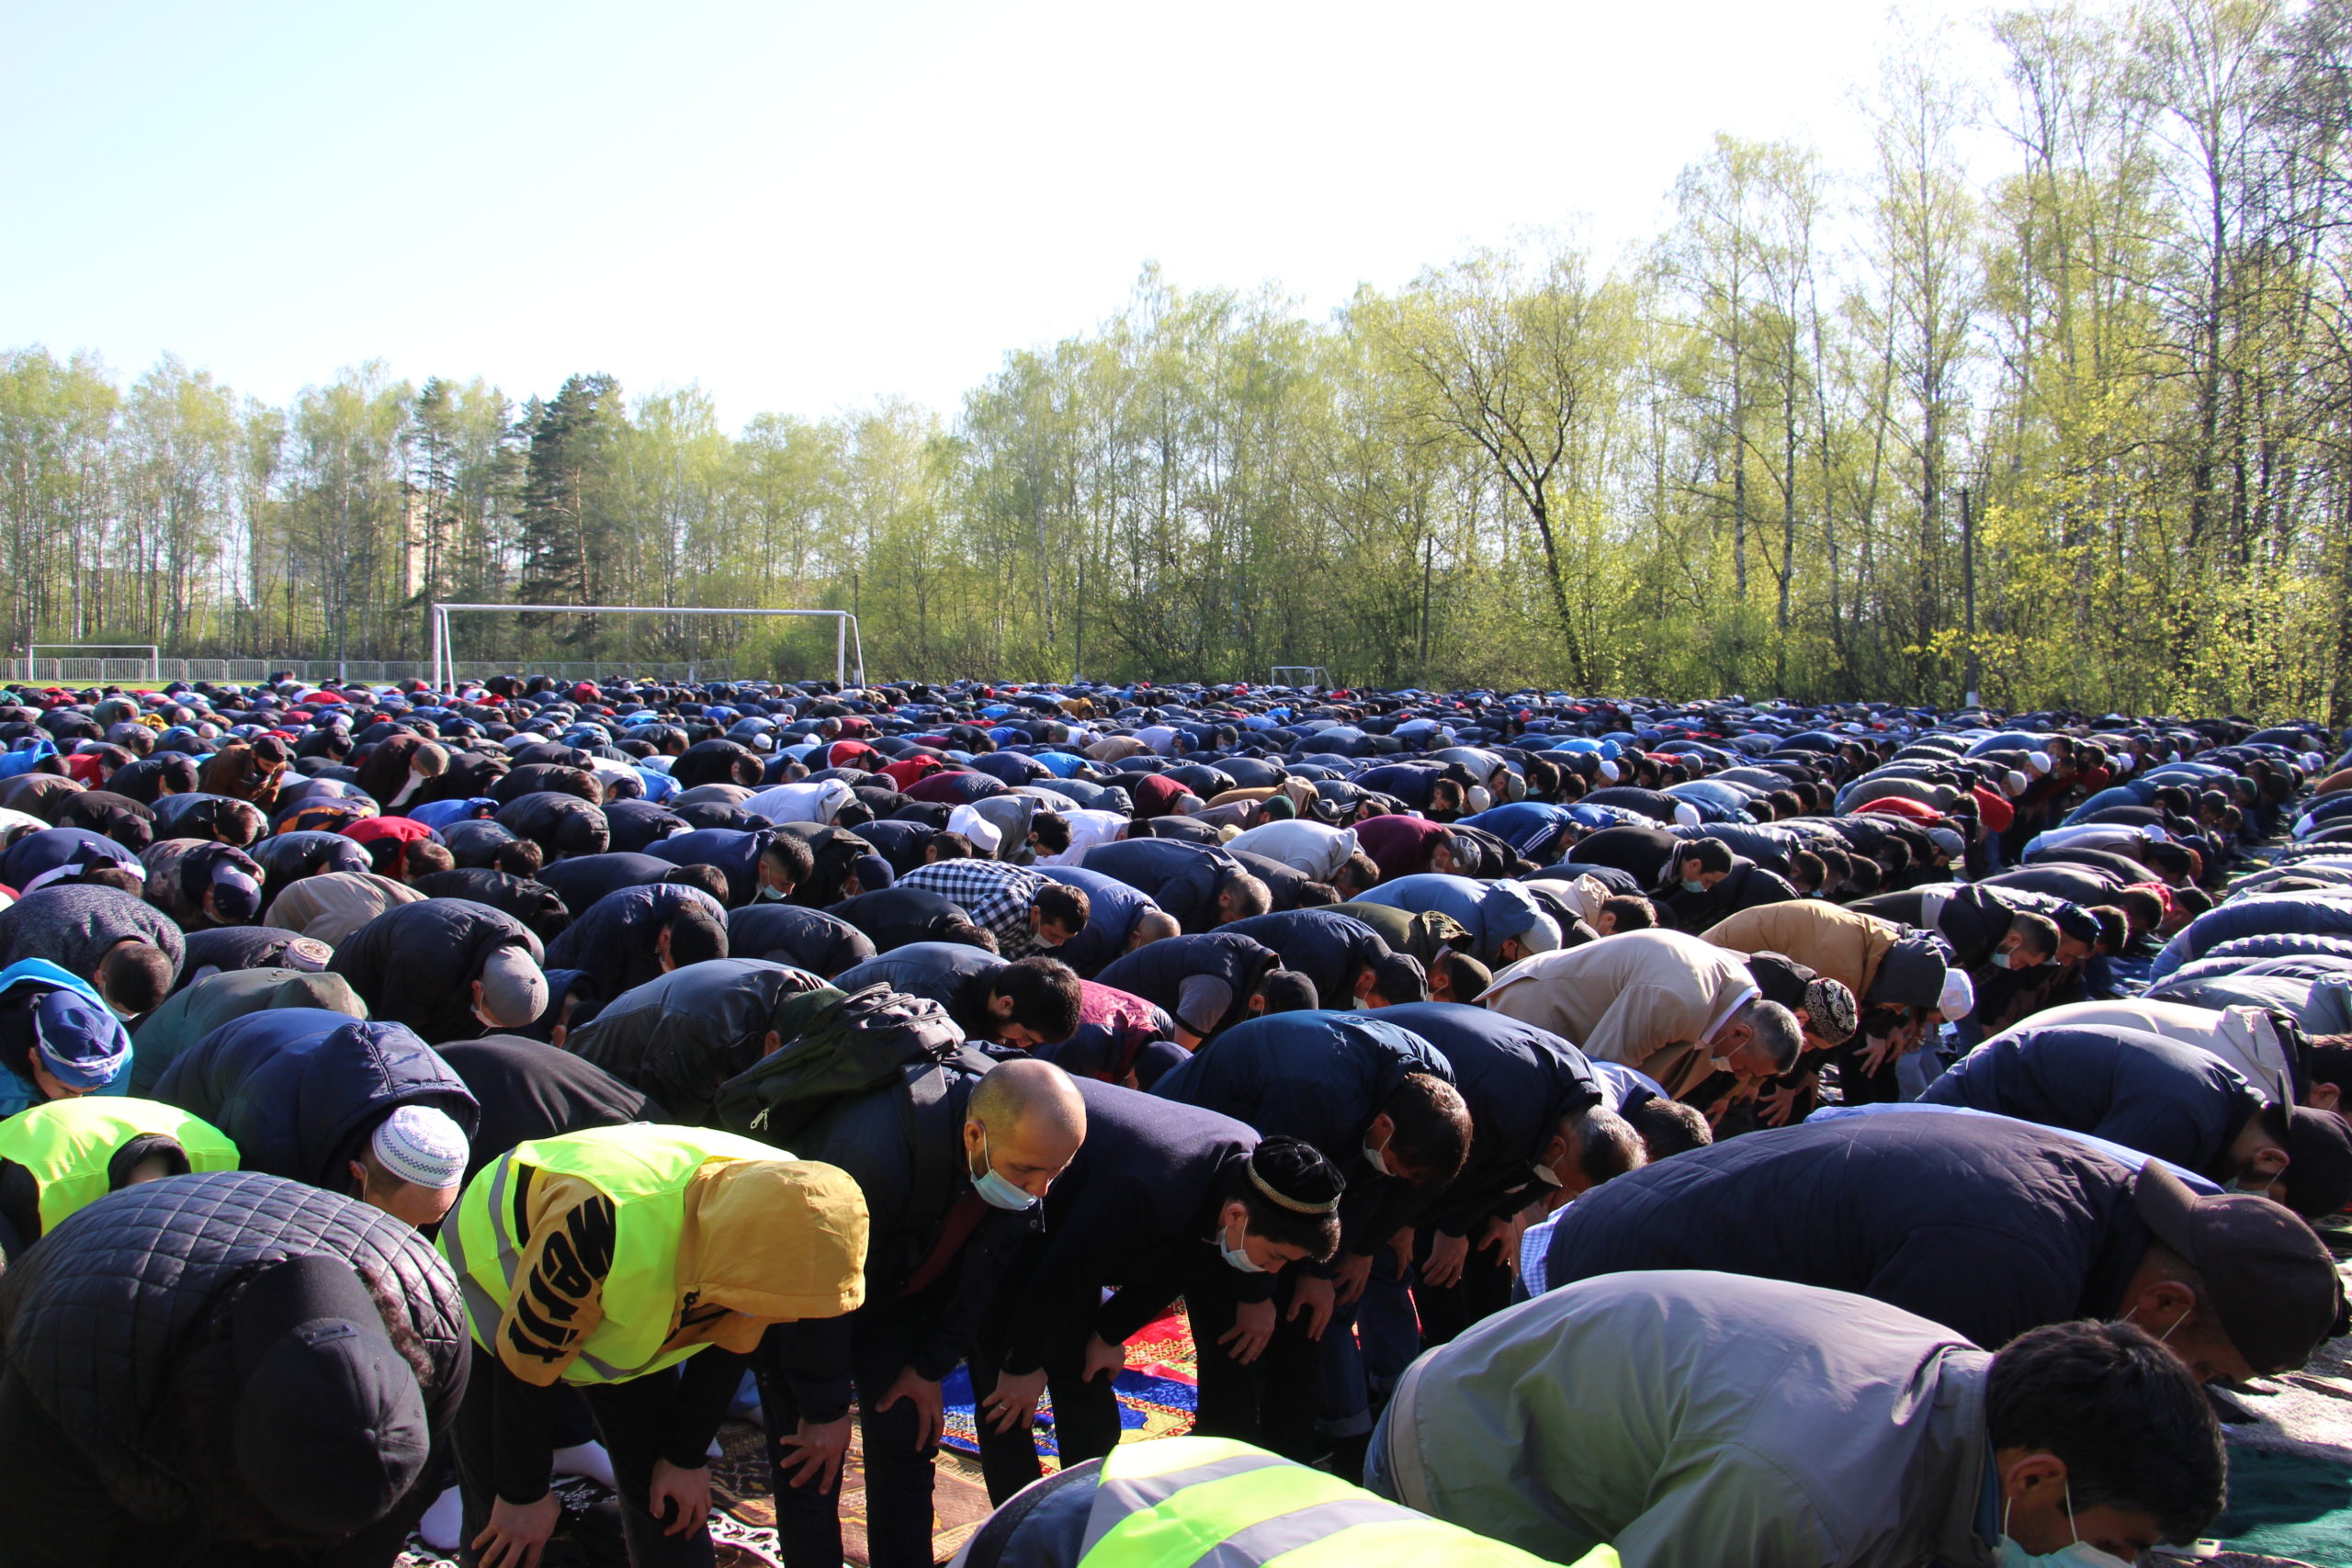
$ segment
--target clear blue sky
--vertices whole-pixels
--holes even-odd
[[[94,350],[127,378],[168,351],[271,401],[372,356],[403,377],[484,375],[519,399],[579,370],[609,370],[634,392],[699,380],[730,425],[763,409],[818,415],[896,392],[946,409],[1012,350],[1080,332],[1121,307],[1147,257],[1183,288],[1279,282],[1312,314],[1476,245],[1572,220],[1611,252],[1654,231],[1674,175],[1716,132],[1810,138],[1840,164],[1868,157],[1851,94],[1872,85],[1889,28],[1883,0],[1387,4],[736,3],[85,4],[0,0],[0,345]]]

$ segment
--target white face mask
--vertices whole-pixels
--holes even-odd
[[[1241,1244],[1228,1245],[1225,1239],[1225,1233],[1221,1233],[1219,1238],[1219,1250],[1226,1263],[1237,1270],[1250,1274],[1261,1274],[1268,1272],[1251,1258],[1246,1250],[1246,1227]]]
[[[1384,1149],[1375,1148],[1367,1142],[1360,1147],[1363,1157],[1376,1174],[1383,1177],[1390,1177],[1395,1174],[1386,1160]]]
[[[2014,953],[2010,950],[1999,950],[1992,955],[1991,961],[1994,966],[2006,970],[2013,967]]]
[[[1557,1189],[1564,1187],[1565,1183],[1552,1167],[1536,1161],[1530,1168],[1536,1180],[1547,1188]]]
[[[2133,1564],[2080,1540],[2078,1531],[2073,1543],[2049,1553],[2030,1553],[2007,1535],[2008,1506],[2005,1506],[2003,1513],[2003,1534],[1996,1553],[1996,1568],[2134,1568]],[[2065,1502],[2071,1532],[2075,1529],[2070,1488]]]

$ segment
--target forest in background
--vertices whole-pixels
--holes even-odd
[[[101,364],[34,347],[0,352],[0,642],[152,642],[186,656],[419,658],[430,600],[840,607],[859,615],[869,671],[880,676],[1263,680],[1274,663],[1318,664],[1350,683],[1959,702],[1974,660],[1990,704],[2352,716],[2352,0],[2155,0],[2132,8],[2051,6],[1996,17],[1999,82],[1956,82],[1930,42],[1891,59],[1873,99],[1874,164],[1833,169],[1805,147],[1724,137],[1676,183],[1670,227],[1642,253],[1612,260],[1555,239],[1473,254],[1313,321],[1279,290],[1182,289],[1148,265],[1127,309],[1091,332],[1009,357],[952,412],[892,400],[822,420],[763,414],[729,434],[699,387],[632,392],[594,373],[521,401],[479,380],[401,381],[369,363],[267,407],[169,357],[125,387]],[[688,635],[680,622],[461,620],[463,658],[674,659]],[[704,658],[734,649],[739,672],[830,673],[831,635],[744,619],[699,627]],[[1971,181],[1962,146],[1996,135],[1998,177]]]

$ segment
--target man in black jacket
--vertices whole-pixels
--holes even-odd
[[[143,1183],[92,1206],[12,1264],[0,1289],[0,1559],[14,1568],[131,1568],[143,1563],[282,1561],[268,1550],[300,1544],[315,1562],[389,1564],[432,1495],[447,1437],[467,1382],[466,1335],[457,1281],[416,1231],[344,1196],[254,1172],[217,1172]]]
[[[947,1066],[944,1096],[909,1113],[909,1091],[895,1084],[835,1104],[793,1136],[794,1153],[846,1169],[864,1191],[870,1221],[864,1306],[846,1317],[787,1324],[771,1331],[761,1356],[760,1384],[772,1450],[776,1518],[785,1557],[796,1568],[840,1563],[839,1484],[854,1393],[859,1407],[868,1499],[869,1560],[874,1568],[930,1568],[933,1464],[944,1423],[943,1379],[964,1359],[1006,1267],[1035,1224],[1034,1211],[1086,1138],[1086,1103],[1068,1076],[1044,1061],[1011,1061],[980,1072],[981,1062],[963,1058]]]
[[[2335,1113],[2269,1103],[2231,1067],[2209,1053],[2137,1029],[2093,1024],[2034,1027],[2028,1023],[1981,1044],[1928,1088],[1922,1103],[1967,1107],[2098,1136],[2176,1164],[2240,1190],[2261,1191],[2309,1219],[2332,1213],[2352,1198],[2352,1134]]]
[[[730,955],[765,960],[795,966],[828,979],[876,955],[876,943],[862,931],[825,911],[787,903],[764,902],[729,911],[728,938]]]
[[[729,955],[727,912],[719,901],[702,889],[671,883],[619,889],[589,905],[547,948],[548,967],[582,969],[593,976],[601,995],[611,998],[677,968]]]
[[[652,1098],[683,1125],[709,1125],[718,1088],[799,1032],[789,1018],[803,996],[820,988],[819,977],[789,966],[752,959],[725,958],[682,968],[622,994],[587,1023],[569,1032],[566,1048]]]
[[[1982,1345],[2000,1345],[2032,1326],[2086,1317],[2131,1320],[2163,1340],[2202,1378],[2236,1380],[2298,1368],[2337,1326],[2342,1294],[2327,1250],[2301,1221],[2269,1200],[2251,1195],[2197,1196],[2154,1160],[2137,1172],[2069,1134],[2007,1119],[1905,1109],[1761,1132],[1673,1156],[1611,1182],[1576,1203],[1555,1223],[1544,1256],[1544,1286],[1630,1269],[1699,1269],[1762,1276],[1871,1296],[1946,1324]]]
[[[996,951],[993,934],[984,936],[967,911],[951,898],[919,886],[896,886],[862,893],[833,906],[827,913],[866,934],[876,953],[886,953],[917,942],[956,942]]]
[[[327,969],[347,980],[377,1021],[406,1024],[430,1045],[529,1025],[546,1010],[547,993],[539,941],[513,916],[462,899],[436,898],[398,906],[368,921],[337,946]]]
[[[464,1175],[468,1180],[491,1162],[523,1143],[592,1128],[670,1120],[661,1106],[639,1090],[575,1054],[541,1042],[513,1035],[493,1035],[474,1041],[451,1043],[437,1053],[474,1097],[480,1111]]]
[[[998,1296],[972,1364],[982,1461],[992,1499],[1001,1502],[1039,1476],[1039,1465],[1027,1428],[1040,1392],[1052,1392],[1057,1454],[1064,1467],[1103,1456],[1119,1440],[1120,1422],[1114,1383],[1129,1337],[1184,1297],[1200,1354],[1196,1428],[1206,1435],[1238,1435],[1254,1415],[1257,1401],[1247,1387],[1260,1347],[1233,1326],[1240,1302],[1270,1305],[1280,1273],[1292,1264],[1328,1261],[1338,1245],[1340,1177],[1320,1154],[1295,1139],[1266,1139],[1230,1118],[1108,1083],[1079,1081],[1087,1110],[1087,1140],[1046,1197],[1044,1235],[1030,1239]]]

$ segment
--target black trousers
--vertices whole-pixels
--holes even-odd
[[[1428,1348],[1445,1344],[1479,1322],[1510,1305],[1515,1271],[1498,1260],[1493,1249],[1478,1246],[1480,1225],[1469,1235],[1470,1249],[1460,1279],[1452,1287],[1435,1288],[1415,1274],[1411,1293],[1419,1316],[1422,1347]],[[1437,1233],[1431,1226],[1417,1229],[1415,1243],[1415,1266],[1425,1265]]]
[[[577,1391],[611,1460],[617,1488],[621,1531],[632,1568],[711,1568],[715,1551],[707,1529],[670,1536],[646,1506],[651,1475],[662,1438],[676,1426],[680,1372],[674,1368],[626,1382],[582,1386]],[[459,1561],[469,1568],[480,1560],[472,1543],[486,1526],[494,1498],[494,1389],[500,1372],[488,1353],[476,1347],[474,1370],[458,1422],[458,1459],[463,1511]],[[703,1356],[721,1354],[707,1348]]]
[[[919,1421],[911,1403],[902,1401],[883,1411],[875,1406],[911,1361],[919,1325],[859,1314],[852,1323],[852,1362],[865,1472],[869,1562],[873,1568],[932,1568],[935,1443],[918,1445]],[[786,1453],[778,1441],[796,1433],[801,1416],[788,1382],[763,1350],[757,1372],[770,1446],[772,1483],[780,1549],[787,1568],[837,1568],[843,1562],[838,1481],[830,1491],[789,1483],[776,1463]]]
[[[1120,1440],[1121,1422],[1114,1378],[1107,1376],[1082,1382],[1083,1342],[1076,1347],[1057,1348],[1046,1363],[1057,1459],[1061,1468],[1108,1456]],[[1044,1474],[1032,1429],[1019,1427],[1007,1433],[992,1430],[989,1412],[978,1409],[998,1384],[1000,1360],[985,1345],[974,1357],[969,1369],[975,1394],[981,1463],[991,1503],[1000,1505]]]
[[[1248,1441],[1304,1463],[1317,1458],[1329,1445],[1316,1427],[1321,1406],[1320,1344],[1306,1337],[1304,1316],[1294,1323],[1287,1316],[1296,1269],[1284,1269],[1275,1299],[1276,1325],[1272,1339],[1254,1363],[1240,1364],[1217,1339],[1234,1325],[1238,1303],[1237,1287],[1244,1277],[1218,1259],[1193,1270],[1184,1294],[1199,1361],[1195,1429],[1202,1435]],[[1336,1316],[1328,1333],[1340,1332]]]

